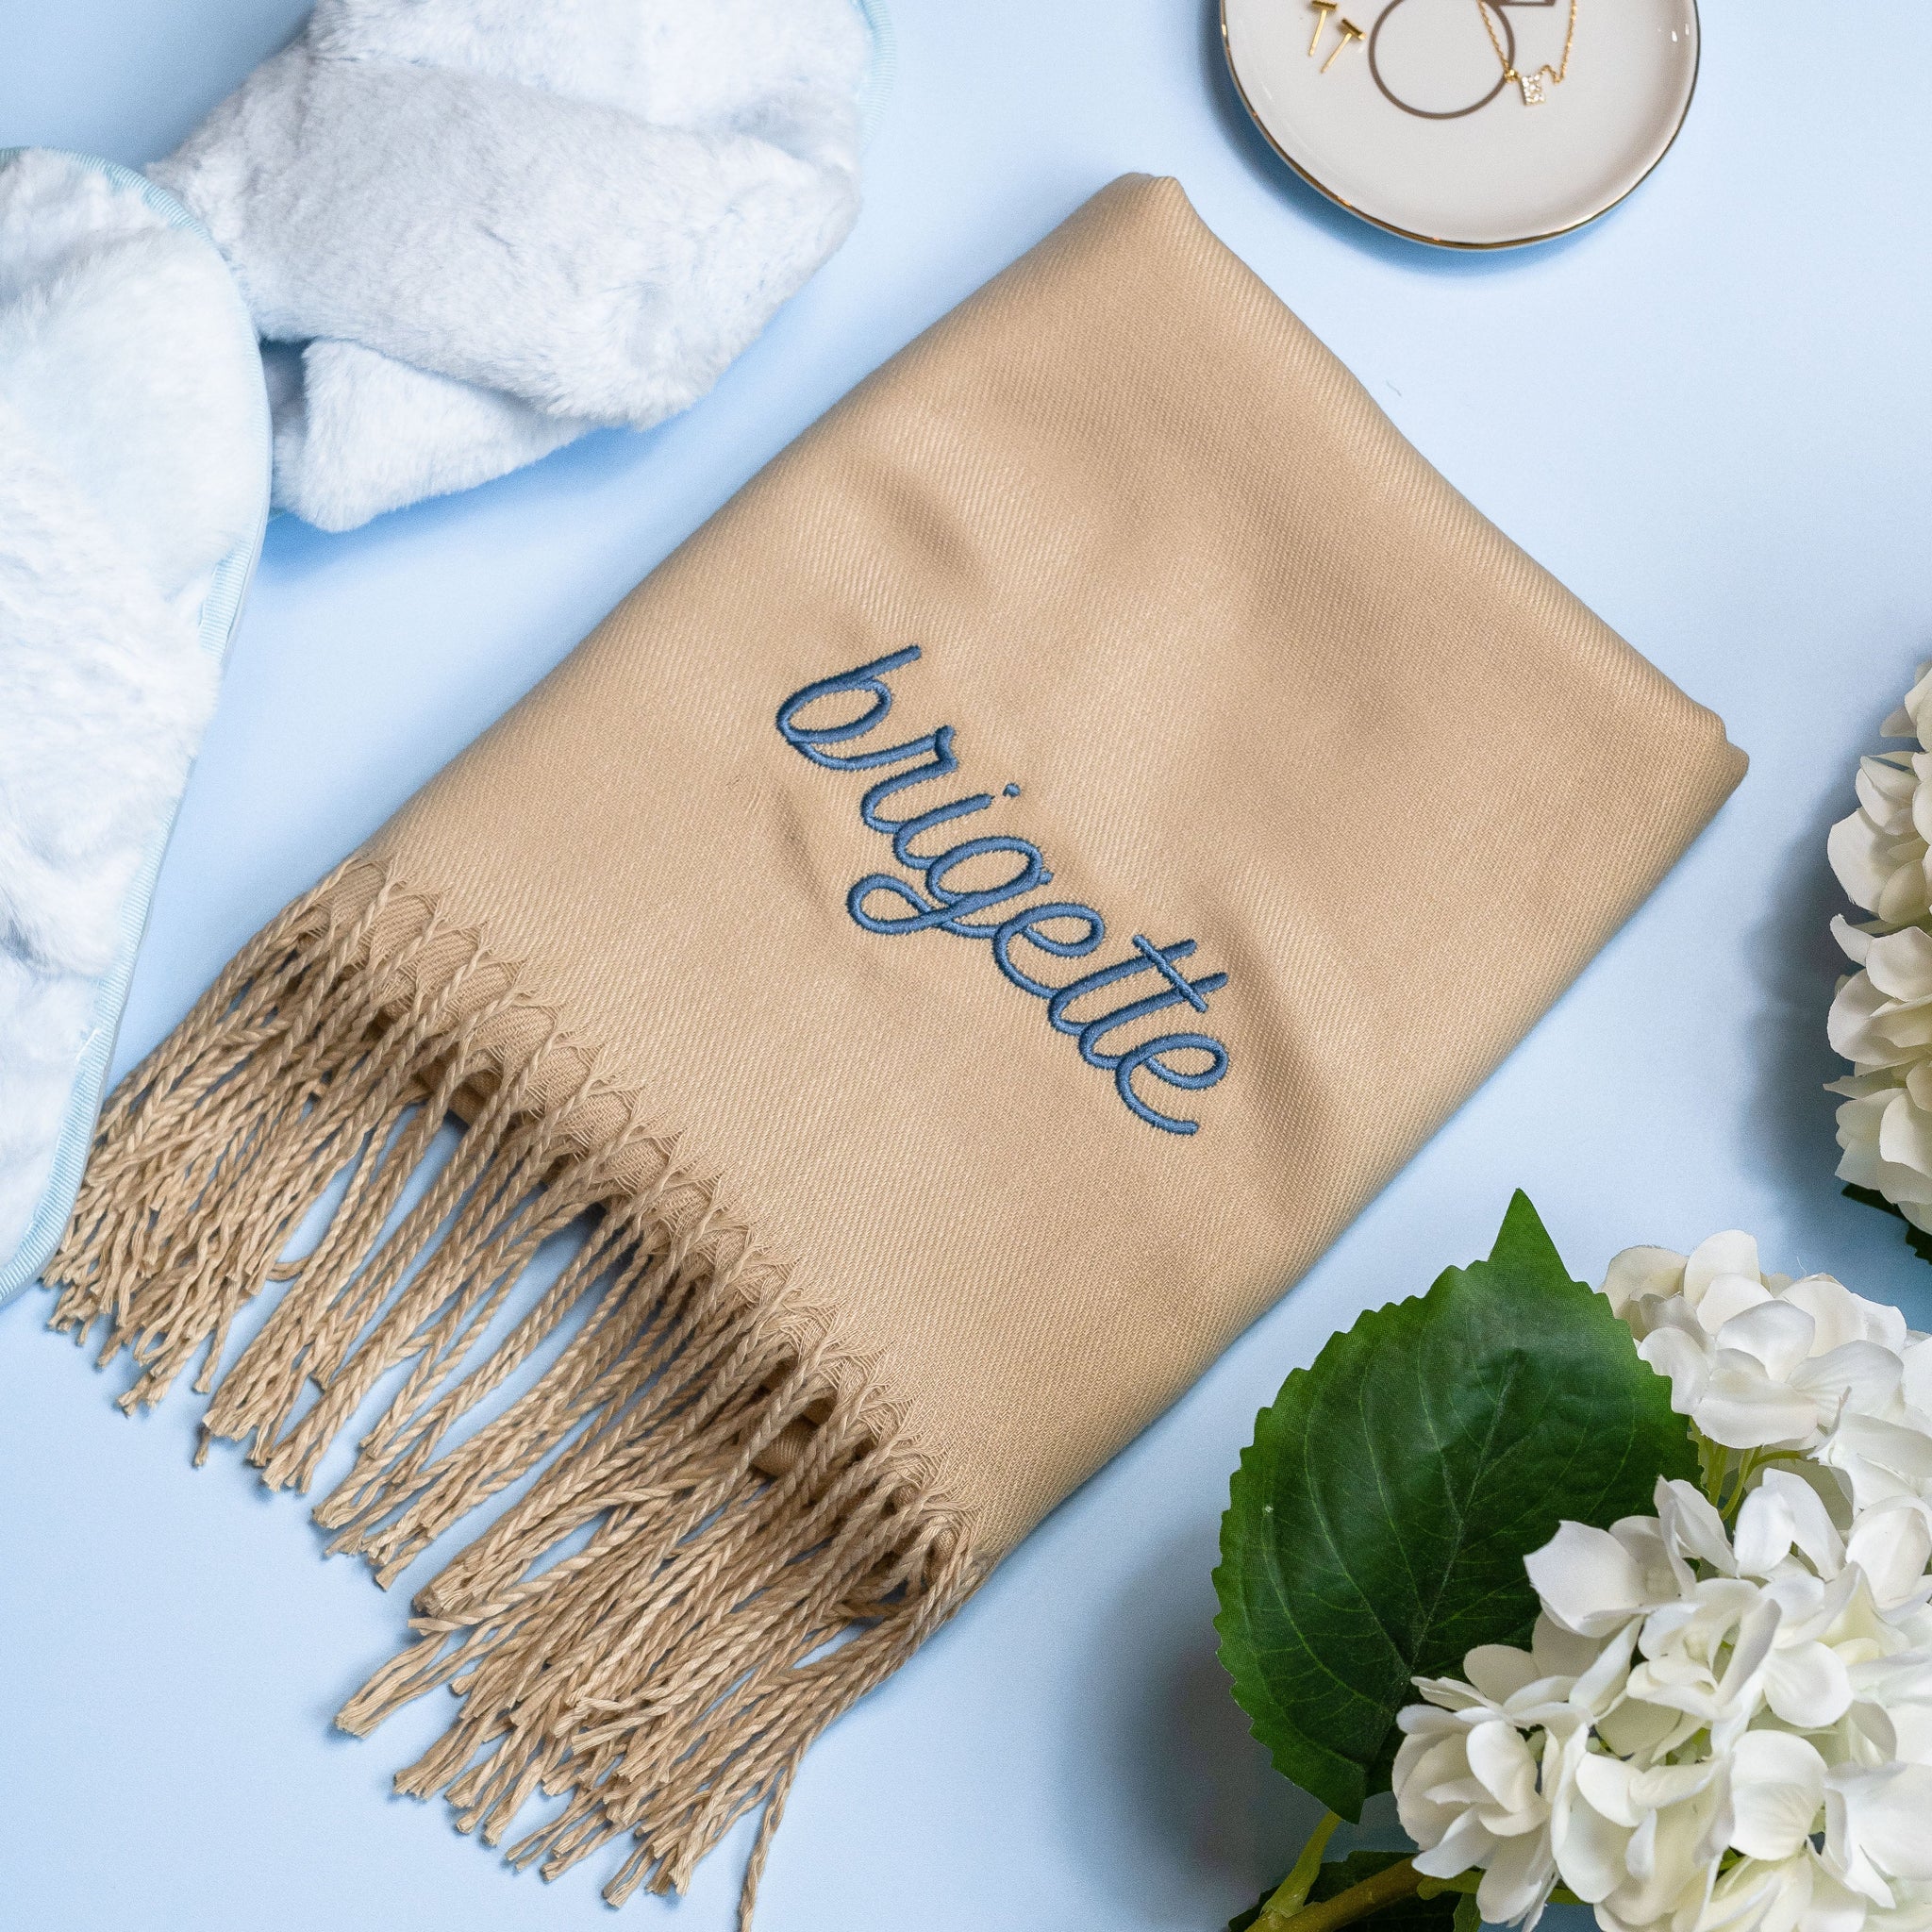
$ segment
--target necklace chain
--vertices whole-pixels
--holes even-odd
[[[1497,34],[1491,9],[1496,0],[1475,0],[1492,47],[1503,69],[1505,81],[1519,85],[1525,106],[1541,105],[1544,100],[1544,82],[1558,86],[1566,79],[1576,27],[1580,0],[1570,0],[1568,23],[1560,63],[1556,69],[1545,64],[1528,74],[1518,71],[1508,58]]]

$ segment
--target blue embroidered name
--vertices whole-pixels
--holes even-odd
[[[933,929],[989,943],[994,963],[1011,984],[1045,1002],[1048,1024],[1075,1039],[1082,1059],[1111,1075],[1120,1097],[1136,1117],[1165,1132],[1192,1136],[1199,1123],[1159,1111],[1136,1086],[1137,1077],[1191,1092],[1215,1086],[1228,1071],[1229,1052],[1220,1040],[1198,1030],[1163,1033],[1108,1050],[1108,1040],[1156,1014],[1182,1007],[1205,1015],[1210,996],[1228,983],[1224,972],[1191,978],[1180,968],[1197,950],[1192,939],[1158,945],[1138,933],[1126,957],[1059,986],[1041,979],[1014,956],[1020,946],[1050,958],[1086,958],[1102,946],[1108,930],[1100,912],[1081,903],[1046,898],[1016,910],[1012,902],[1050,886],[1053,876],[1035,843],[1011,835],[976,836],[928,853],[916,846],[926,834],[991,808],[993,795],[980,791],[932,808],[897,817],[884,808],[901,793],[958,772],[952,725],[888,748],[846,751],[830,749],[866,738],[888,717],[894,698],[886,675],[921,658],[921,647],[910,646],[794,691],[778,708],[775,726],[791,746],[816,765],[840,772],[890,772],[868,788],[858,806],[864,824],[890,840],[893,856],[918,881],[882,871],[858,879],[847,895],[848,913],[867,932],[897,936]],[[802,723],[802,715],[824,700],[863,696],[869,704],[858,718],[823,726]],[[1095,995],[1150,974],[1158,990],[1102,1012]],[[1022,788],[1008,783],[1002,795],[1018,799]],[[1010,875],[987,879],[987,873],[1010,869]]]

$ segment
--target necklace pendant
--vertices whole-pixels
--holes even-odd
[[[1519,74],[1517,77],[1521,90],[1523,102],[1525,107],[1533,107],[1544,104],[1546,97],[1542,75],[1538,74]]]

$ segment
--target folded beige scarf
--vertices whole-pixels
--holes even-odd
[[[809,1740],[907,1656],[1041,1517],[1168,1406],[1304,1269],[1499,1060],[1657,882],[1742,773],[1722,729],[1483,520],[1409,448],[1344,370],[1199,223],[1174,183],[1124,179],[855,391],[662,566],[546,681],[246,951],[110,1107],[56,1281],[58,1324],[132,1349],[149,1402],[208,1343],[209,1434],[246,1441],[270,1484],[302,1486],[354,1418],[360,1459],[317,1515],[387,1581],[473,1507],[542,1465],[533,1485],[418,1596],[417,1640],[342,1711],[355,1732],[436,1684],[462,1695],[447,1737],[397,1780],[496,1840],[539,1791],[569,1802],[511,1853],[554,1872],[623,1833],[636,1840],[608,1893],[677,1886],[736,1816],[783,1793]],[[474,1347],[540,1242],[594,1209],[582,1253],[494,1349]],[[468,1127],[427,1195],[383,1230],[448,1114]],[[237,1361],[217,1368],[237,1309],[272,1285],[280,1304]],[[285,1257],[292,1231],[347,1163],[348,1191],[311,1250]],[[467,1411],[522,1372],[529,1387],[478,1427]],[[358,1420],[380,1377],[408,1363],[400,1394]]]

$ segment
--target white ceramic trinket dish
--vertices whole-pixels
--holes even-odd
[[[1476,249],[1513,247],[1565,233],[1599,216],[1629,193],[1664,156],[1687,115],[1697,75],[1700,27],[1693,0],[1223,0],[1223,37],[1235,85],[1261,130],[1282,158],[1321,192],[1379,226],[1434,245]]]

